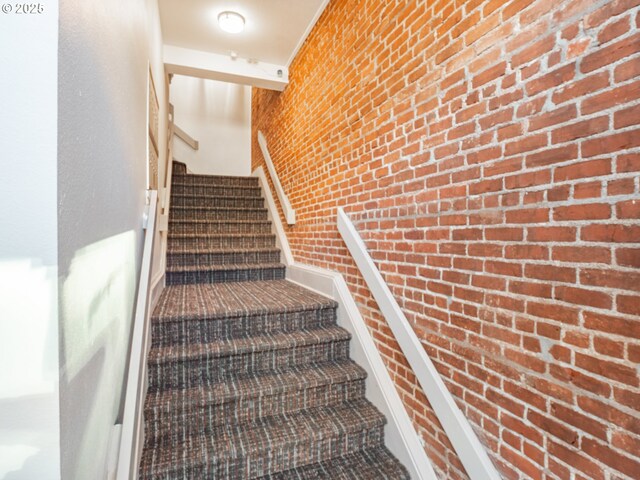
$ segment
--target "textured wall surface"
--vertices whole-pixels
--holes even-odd
[[[150,65],[154,73],[160,104],[165,103],[159,18],[156,0],[119,0],[106,3],[98,0],[60,0],[58,71],[58,237],[60,337],[60,435],[62,479],[103,479],[110,433],[119,416],[128,357],[143,238],[142,224],[147,178],[147,84]]]
[[[640,197],[639,190],[640,152],[640,0],[345,1],[332,0],[291,67],[291,83],[283,93],[256,90],[253,97],[253,168],[263,164],[255,134],[263,130],[283,186],[298,214],[298,223],[286,231],[297,261],[343,272],[441,478],[465,478],[465,473],[336,231],[336,207],[341,206],[351,215],[394,294],[448,386],[505,478],[640,478],[640,375]]]

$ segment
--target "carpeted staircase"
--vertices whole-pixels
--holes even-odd
[[[175,162],[167,260],[167,285],[152,318],[152,347],[148,357],[149,385],[145,408],[145,443],[140,469],[140,479],[378,479],[401,480],[410,476],[383,445],[384,417],[365,398],[365,371],[349,359],[349,333],[336,325],[336,302],[284,280],[285,273],[256,178],[187,175],[185,165]]]

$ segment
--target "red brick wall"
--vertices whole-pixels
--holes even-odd
[[[291,82],[284,93],[253,91],[253,134],[263,130],[280,177],[299,219],[287,232],[297,261],[343,272],[441,478],[465,478],[465,473],[336,231],[336,207],[341,206],[351,215],[388,283],[432,359],[505,478],[640,478],[640,318],[640,29],[640,0],[459,0],[414,1],[332,0],[291,67]],[[264,162],[254,139],[253,166]]]

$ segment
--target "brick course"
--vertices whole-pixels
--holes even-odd
[[[296,260],[343,273],[441,479],[468,478],[336,230],[336,207],[343,206],[355,222],[381,272],[449,388],[505,478],[592,479],[640,478],[640,317],[640,129],[640,0],[514,0],[358,1],[332,0],[291,66],[291,83],[283,93],[253,90],[253,167],[264,164],[256,139],[258,129],[265,134],[280,178],[299,220],[286,230]]]

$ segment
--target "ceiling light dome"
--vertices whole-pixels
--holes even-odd
[[[229,33],[239,33],[244,30],[245,20],[243,16],[238,13],[231,11],[224,11],[218,15],[218,22],[222,30]]]

